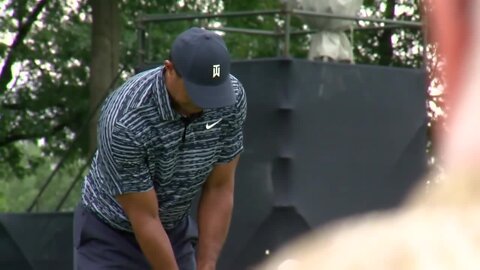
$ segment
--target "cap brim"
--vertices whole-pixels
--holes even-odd
[[[230,78],[228,77],[224,82],[218,85],[212,86],[208,86],[195,84],[184,79],[184,83],[188,94],[194,103],[198,106],[205,109],[216,108],[224,107],[233,105],[236,99],[235,96]]]

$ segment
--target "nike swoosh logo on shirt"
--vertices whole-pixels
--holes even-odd
[[[223,120],[221,119],[219,119],[219,120],[211,124],[206,123],[208,124],[206,124],[206,128],[207,130],[210,129],[216,125]]]

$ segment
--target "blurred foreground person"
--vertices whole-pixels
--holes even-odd
[[[467,270],[480,269],[480,105],[480,31],[480,0],[468,1],[430,1],[432,11],[429,15],[429,31],[438,43],[440,51],[446,60],[446,83],[449,96],[449,104],[453,109],[449,116],[447,132],[441,134],[441,155],[446,174],[438,184],[432,184],[427,191],[423,183],[413,192],[403,205],[395,210],[372,213],[335,222],[299,240],[278,253],[270,260],[258,268],[264,270],[308,270],[312,269],[353,270],[383,270],[387,269],[400,270]],[[439,177],[432,174],[429,178]]]

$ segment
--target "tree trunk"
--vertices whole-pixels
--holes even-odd
[[[385,28],[379,38],[379,56],[380,54],[379,64],[382,65],[388,66],[392,65],[393,53],[393,47],[391,37],[392,39],[393,29]],[[394,19],[395,13],[395,0],[386,0],[386,9],[384,14],[384,18],[389,19]]]
[[[90,113],[95,112],[95,116],[90,120],[89,137],[89,157],[96,150],[97,136],[97,130],[98,114],[100,109],[98,105],[102,102],[118,71],[120,40],[120,18],[117,0],[90,0],[92,8],[92,41],[91,54],[90,77]]]

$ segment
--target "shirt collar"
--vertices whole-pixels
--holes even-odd
[[[155,89],[154,90],[155,94],[155,98],[160,115],[163,120],[169,121],[177,120],[182,116],[173,109],[168,91],[164,82],[164,66],[161,66],[158,73],[156,77]]]

